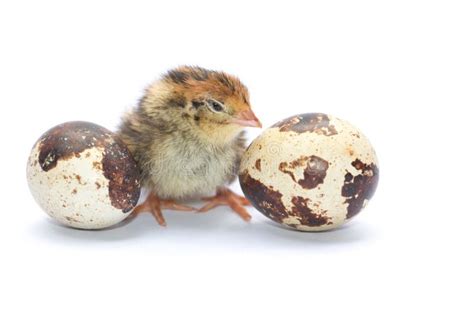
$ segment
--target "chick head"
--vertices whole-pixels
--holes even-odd
[[[174,86],[174,90],[177,95],[184,97],[185,107],[185,112],[191,116],[194,120],[198,121],[202,124],[217,125],[236,125],[236,128],[241,128],[245,126],[256,127],[261,127],[261,124],[253,112],[250,105],[248,89],[237,77],[221,72],[208,70],[198,67],[183,66],[169,71],[164,78],[166,82]]]

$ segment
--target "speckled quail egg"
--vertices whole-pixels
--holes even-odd
[[[348,122],[329,115],[318,113],[309,113],[293,116],[279,122],[272,126],[255,139],[243,155],[239,172],[239,179],[243,192],[256,209],[275,222],[303,231],[322,231],[336,228],[351,219],[363,209],[374,194],[378,183],[379,171],[376,153],[366,137],[356,128]]]
[[[118,223],[127,217],[137,203],[140,195],[139,170],[137,165],[124,143],[111,132],[104,128],[95,124],[87,122],[69,122],[57,126],[44,133],[33,147],[27,163],[27,178],[30,190],[34,198],[44,211],[63,224],[76,228],[87,229],[99,229],[111,226]]]

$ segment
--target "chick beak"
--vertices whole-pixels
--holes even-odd
[[[256,127],[261,128],[262,126],[261,122],[258,119],[255,115],[251,109],[244,111],[241,112],[233,118],[230,122],[238,125],[250,127]]]

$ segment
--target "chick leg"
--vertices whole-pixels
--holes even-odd
[[[184,205],[179,204],[174,201],[170,200],[162,200],[154,193],[150,193],[145,201],[141,204],[135,207],[132,214],[131,213],[131,218],[135,218],[138,214],[143,212],[150,211],[155,218],[159,225],[166,226],[166,222],[163,216],[162,212],[162,208],[170,209],[174,210],[183,211],[193,211],[197,209]]]
[[[153,193],[150,193],[147,197],[145,201],[141,204],[135,207],[132,214],[130,216],[131,218],[135,218],[139,213],[142,213],[148,211],[154,216],[159,225],[164,226],[166,226],[166,222],[163,216],[161,209],[161,202],[157,195]]]
[[[248,206],[252,204],[245,198],[233,192],[227,188],[218,188],[216,196],[202,199],[208,202],[203,207],[198,210],[198,212],[206,212],[218,206],[227,205],[235,212],[245,221],[250,221],[251,215],[247,211],[244,206]]]

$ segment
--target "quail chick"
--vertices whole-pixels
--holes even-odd
[[[147,88],[137,107],[123,117],[118,134],[129,147],[141,170],[141,184],[150,192],[145,202],[135,208],[133,215],[150,210],[160,225],[167,225],[160,209],[165,208],[184,211],[193,211],[193,207],[179,204],[176,200],[214,195],[204,199],[207,203],[196,211],[204,212],[221,205],[227,205],[247,222],[251,217],[244,207],[251,204],[245,199],[225,187],[235,179],[241,157],[245,148],[244,127],[261,127],[261,124],[251,109],[248,91],[238,78],[223,72],[207,70],[200,67],[183,66],[169,71]]]

